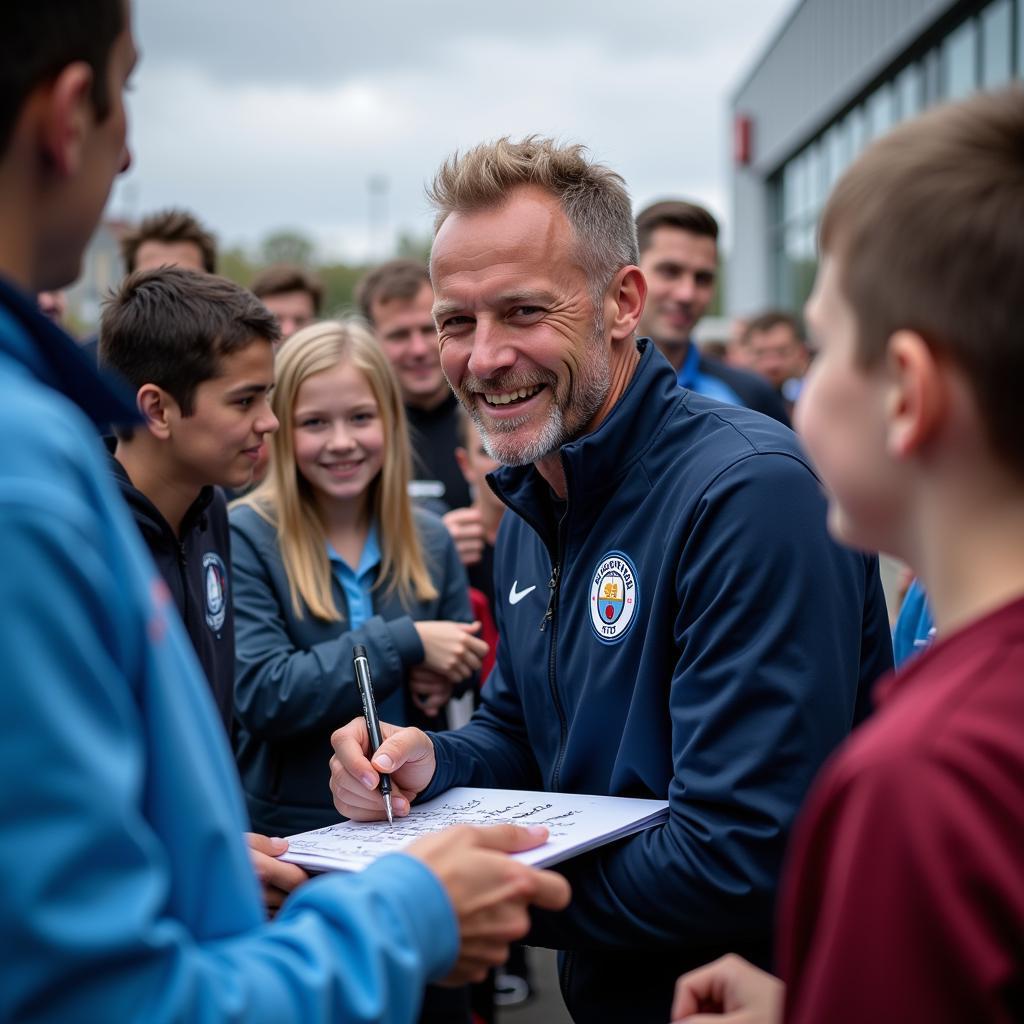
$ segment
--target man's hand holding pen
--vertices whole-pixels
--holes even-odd
[[[547,829],[499,825],[486,828],[458,826],[418,840],[405,849],[432,870],[447,892],[460,927],[460,950],[458,960],[444,982],[457,985],[482,979],[489,968],[506,962],[509,944],[523,937],[529,929],[529,905],[551,910],[562,910],[570,900],[570,887],[562,875],[529,867],[506,855],[540,845],[547,840]],[[383,742],[372,758],[368,758],[371,744],[365,721],[359,717],[332,735],[331,788],[336,808],[348,818],[365,821],[385,818],[382,796],[378,790],[379,772],[390,772],[395,817],[408,815],[412,799],[428,785],[436,768],[433,745],[424,731],[381,723]]]
[[[331,773],[330,784],[335,806],[339,812],[349,818],[360,821],[379,820],[385,816],[382,797],[378,790],[381,772],[387,772],[391,775],[393,808],[397,818],[408,814],[411,802],[430,782],[436,767],[432,743],[426,733],[416,728],[406,728],[380,723],[384,741],[371,760],[367,756],[370,750],[370,740],[365,720],[358,717],[332,735],[333,754],[330,763]]]

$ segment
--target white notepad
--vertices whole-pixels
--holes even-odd
[[[548,841],[540,847],[512,855],[523,862],[540,867],[553,865],[589,850],[664,822],[668,815],[668,802],[656,800],[543,792],[456,787],[435,798],[413,807],[408,817],[396,818],[392,828],[386,821],[366,823],[348,821],[288,837],[289,851],[281,858],[312,871],[360,871],[381,855],[399,850],[416,839],[456,824],[487,825],[506,823],[547,826],[550,832]]]

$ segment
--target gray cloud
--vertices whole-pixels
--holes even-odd
[[[626,7],[603,0],[520,0],[514,6],[404,0],[366,4],[338,0],[250,1],[136,0],[136,32],[143,56],[130,106],[135,167],[114,194],[113,212],[136,214],[176,202],[193,208],[228,241],[253,242],[277,226],[294,226],[311,233],[327,252],[366,256],[369,242],[368,179],[387,176],[387,229],[430,230],[422,186],[448,152],[499,135],[538,132],[583,142],[625,176],[638,203],[669,193],[696,196],[727,217],[727,93],[793,0],[723,0],[714,6],[667,0],[636,0]]]

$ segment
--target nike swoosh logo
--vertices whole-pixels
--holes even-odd
[[[514,606],[537,588],[535,584],[521,591],[517,589],[519,580],[515,580],[509,594],[509,603]]]

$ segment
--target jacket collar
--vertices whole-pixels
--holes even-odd
[[[189,507],[182,519],[180,537],[176,536],[173,529],[150,499],[133,484],[125,468],[115,457],[116,439],[112,437],[105,437],[104,442],[107,452],[109,468],[120,489],[122,496],[132,511],[139,529],[145,535],[162,535],[175,544],[184,544],[194,528],[206,529],[206,512],[214,498],[214,487],[204,486],[195,500]]]
[[[120,381],[101,372],[68,334],[40,313],[33,300],[9,282],[0,277],[0,317],[6,314],[20,330],[16,333],[0,330],[0,350],[12,355],[29,368],[42,382],[70,399],[100,428],[112,423],[124,424],[138,422],[139,416],[129,389]]]
[[[639,338],[636,342],[641,358],[620,400],[596,429],[564,445],[560,453],[566,477],[568,508],[595,501],[601,496],[616,489],[655,440],[664,423],[685,393],[678,387],[675,371],[649,338]],[[530,523],[536,531],[549,540],[551,499],[548,484],[533,465],[517,467],[503,467],[488,477],[493,490],[510,507]]]

